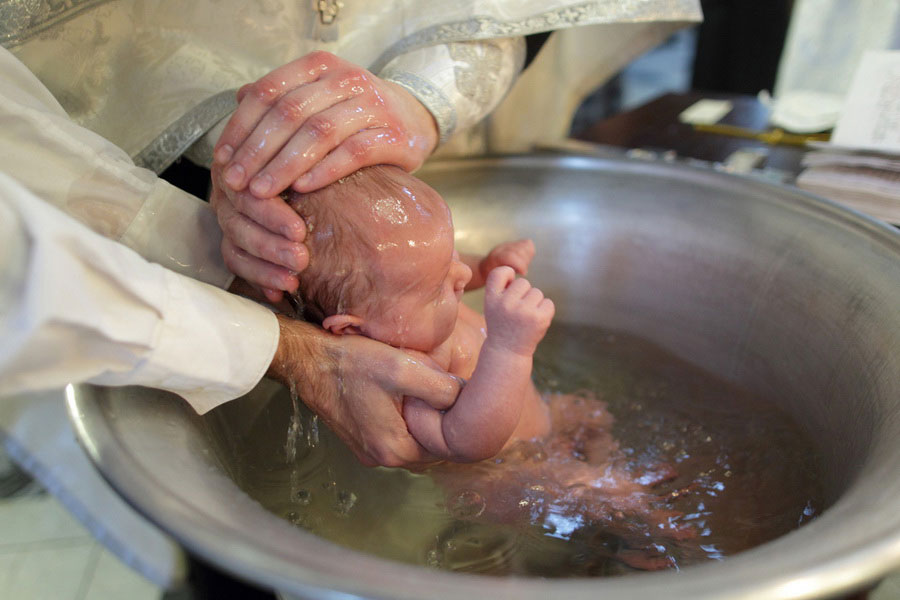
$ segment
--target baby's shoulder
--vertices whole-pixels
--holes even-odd
[[[454,374],[466,378],[470,377],[475,367],[482,346],[486,336],[486,326],[483,316],[462,304],[458,316],[456,325],[449,341],[448,348],[450,352],[450,365],[448,370]]]

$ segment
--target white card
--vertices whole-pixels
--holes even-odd
[[[684,123],[691,124],[699,124],[708,125],[715,124],[731,111],[732,105],[731,101],[724,100],[702,99],[691,105],[679,114],[679,120]]]
[[[896,153],[900,152],[900,51],[870,51],[864,55],[856,72],[841,115],[831,138],[831,143],[839,146]]]

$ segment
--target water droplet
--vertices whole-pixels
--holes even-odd
[[[456,518],[462,519],[478,517],[484,512],[485,506],[485,500],[479,493],[473,490],[465,490],[456,495],[448,507],[451,515]]]
[[[354,492],[346,490],[341,490],[337,495],[335,510],[340,514],[344,516],[348,515],[357,502],[358,497]]]
[[[426,565],[432,567],[442,567],[442,558],[439,552],[435,549],[431,549],[426,553],[425,562]]]

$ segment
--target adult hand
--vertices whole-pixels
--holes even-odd
[[[226,126],[214,150],[214,161],[224,165],[225,182],[234,190],[242,190],[248,185],[256,197],[272,197],[292,185],[299,192],[316,190],[365,166],[390,163],[411,172],[419,167],[435,147],[438,137],[436,122],[426,108],[404,89],[328,52],[318,51],[307,55],[275,70],[254,83],[242,87],[238,93],[239,107]]]
[[[228,267],[238,266],[237,274],[265,289],[271,301],[280,301],[280,290],[290,291],[296,288],[295,278],[288,273],[307,263],[305,255],[296,244],[303,241],[302,219],[275,206],[284,203],[274,197],[290,186],[302,193],[320,188],[367,165],[392,164],[411,171],[419,167],[436,146],[438,135],[436,123],[426,108],[402,87],[379,78],[364,69],[326,52],[314,52],[279,68],[238,92],[239,107],[224,129],[214,151],[213,178],[213,208],[227,204],[232,227],[225,230],[224,250]]]
[[[335,336],[313,325],[278,315],[280,330],[279,344],[268,375],[286,385],[293,385],[302,399],[350,448],[362,463],[368,465],[415,467],[439,460],[424,449],[410,434],[402,417],[402,400],[405,395],[423,399],[436,408],[447,408],[453,404],[459,392],[459,381],[445,372],[434,369],[400,350],[368,338],[354,335]]]
[[[216,213],[223,235],[221,250],[225,264],[231,271],[261,291],[267,300],[274,305],[282,301],[284,291],[294,292],[299,284],[296,274],[308,265],[308,250],[303,244],[307,230],[304,221],[279,197],[263,199],[256,198],[246,191],[236,192],[227,187],[222,180],[221,166],[213,164],[211,172],[212,188],[210,203]]]

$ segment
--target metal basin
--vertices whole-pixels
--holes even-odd
[[[825,487],[831,507],[806,527],[724,561],[673,572],[588,580],[500,579],[442,572],[395,563],[349,551],[293,527],[263,509],[238,489],[215,451],[216,428],[194,414],[177,397],[151,390],[78,387],[69,396],[70,411],[81,440],[103,473],[126,499],[197,555],[262,586],[305,597],[450,598],[799,598],[825,597],[859,588],[900,566],[900,232],[794,189],[688,167],[635,161],[535,156],[437,163],[419,172],[451,203],[461,249],[486,249],[496,242],[527,234],[541,248],[529,276],[556,302],[558,319],[632,332],[756,394],[776,400],[803,426],[826,459]],[[257,392],[230,409],[251,411],[272,384],[262,384]]]

